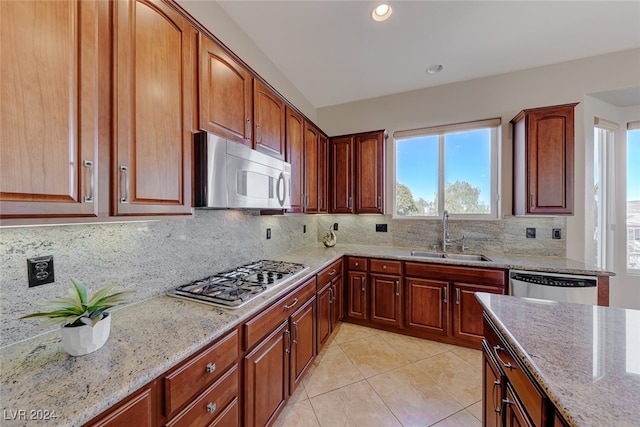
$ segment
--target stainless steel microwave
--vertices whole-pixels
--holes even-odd
[[[291,164],[254,150],[242,144],[208,133],[196,134],[194,150],[194,164],[195,206],[205,208],[285,209],[291,208],[290,186],[291,176]]]

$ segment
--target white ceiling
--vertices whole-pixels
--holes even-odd
[[[371,10],[381,1],[318,1],[308,0],[286,1],[228,1],[218,0],[219,4],[301,93],[317,108],[524,69],[640,47],[640,1],[411,1],[389,0],[394,12],[388,21],[377,23],[370,18]],[[444,64],[444,70],[438,75],[428,75],[424,70],[433,64]]]

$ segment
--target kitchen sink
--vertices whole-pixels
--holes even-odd
[[[483,255],[471,254],[442,253],[438,252],[429,252],[415,251],[411,251],[411,256],[421,257],[426,258],[433,258],[446,259],[466,261],[491,261],[491,259]]]
[[[423,257],[428,258],[445,258],[445,254],[443,253],[427,252],[415,251],[411,251],[411,256]]]

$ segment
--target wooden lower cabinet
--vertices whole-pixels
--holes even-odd
[[[289,396],[288,383],[290,340],[289,321],[285,320],[250,353],[244,359],[244,394],[245,416],[244,421],[246,426],[264,426],[272,423]]]
[[[295,390],[302,380],[304,375],[310,367],[314,360],[316,353],[316,299],[312,298],[292,315],[290,320],[291,326],[291,346],[290,381],[289,385],[290,395]]]
[[[502,427],[502,411],[504,395],[504,386],[505,380],[501,370],[492,356],[485,341],[483,344],[483,388],[486,392],[483,396],[483,419],[482,425],[485,427]]]
[[[370,312],[370,319],[372,323],[375,323],[400,327],[402,326],[402,307],[401,276],[391,276],[374,274],[370,274],[371,297]]]
[[[516,394],[510,384],[507,384],[506,389],[506,397],[504,402],[505,414],[504,413],[505,421],[505,426],[510,427],[536,427],[529,419],[524,408],[523,407],[521,402]]]
[[[359,319],[363,320],[367,318],[367,309],[368,289],[366,277],[367,276],[366,272],[355,272],[349,271],[347,275],[347,311],[346,316],[353,319]]]
[[[343,263],[342,258],[321,271],[317,276],[317,297],[318,305],[317,328],[317,351],[319,352],[327,341],[337,324],[344,317],[344,306]]]
[[[494,286],[487,286],[476,284],[454,282],[451,284],[452,309],[452,333],[453,337],[464,340],[481,343],[483,338],[483,326],[482,315],[483,311],[482,307],[475,297],[476,292],[496,293],[500,294],[503,293],[503,288]]]
[[[406,325],[407,329],[426,332],[438,335],[446,335],[448,330],[448,283],[443,281],[432,280],[417,278],[405,278],[406,308]]]
[[[157,409],[157,387],[154,381],[133,394],[106,412],[87,424],[87,426],[96,427],[121,427],[138,426],[142,427],[146,426],[150,427],[156,425]]]

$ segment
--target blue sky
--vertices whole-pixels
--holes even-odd
[[[481,189],[479,200],[490,205],[490,129],[483,129],[447,135],[445,142],[445,182],[452,183],[458,180],[468,182]],[[408,186],[411,190],[415,200],[421,197],[428,201],[432,201],[437,191],[438,177],[438,135],[397,141],[397,163],[396,177],[399,182]]]
[[[627,172],[628,176],[627,187],[627,200],[640,200],[640,130],[634,130],[627,133]]]

